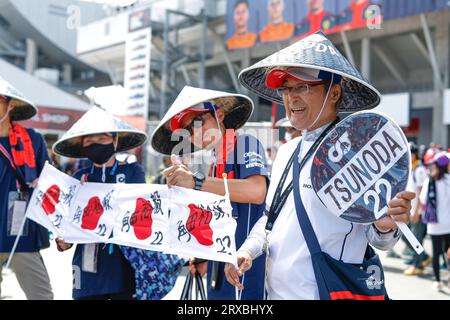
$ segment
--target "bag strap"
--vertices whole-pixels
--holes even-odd
[[[25,191],[29,190],[29,188],[24,178],[20,172],[17,169],[16,165],[15,165],[12,157],[4,146],[0,143],[0,154],[2,159],[6,166],[10,168],[11,172],[13,173],[16,178],[18,182],[18,187],[21,191]]]
[[[191,300],[192,296],[192,274],[189,272],[188,272],[180,298],[180,300]]]
[[[427,196],[427,202],[429,202],[435,209],[436,207],[437,200],[436,187],[436,180],[432,178],[434,177],[429,176],[429,182]]]
[[[297,216],[301,229],[309,250],[311,256],[322,251],[319,243],[313,228],[303,204],[300,193],[299,179],[300,173],[300,166],[294,163],[293,170],[293,178],[294,198]],[[299,154],[300,154],[301,144],[298,144],[295,154],[297,159]]]
[[[294,159],[299,157],[294,152],[290,158],[286,166],[280,179],[271,204],[269,210],[266,209],[266,213],[268,216],[268,218],[265,229],[267,232],[271,232],[274,224],[289,195],[293,189],[293,182],[291,181],[282,194],[281,192],[286,180]],[[321,134],[308,151],[304,158],[302,160],[300,164],[300,169],[301,169],[319,146],[324,138],[333,127],[341,120],[337,117]],[[302,143],[300,141],[299,145]]]
[[[206,292],[204,286],[204,284],[202,278],[198,272],[197,272],[195,276],[196,282],[196,288],[197,292],[196,297],[197,299],[199,293],[200,296],[201,301],[202,300],[206,300]]]

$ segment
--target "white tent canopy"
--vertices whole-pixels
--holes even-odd
[[[126,91],[124,87],[120,85],[112,85],[114,86],[96,87],[91,87],[83,93],[92,101],[99,105],[107,111],[112,114],[117,115],[127,115],[127,111],[126,107],[127,98]]]

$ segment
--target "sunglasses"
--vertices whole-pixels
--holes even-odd
[[[196,126],[198,127],[202,127],[204,125],[205,117],[205,116],[210,114],[213,115],[213,110],[208,111],[210,112],[206,112],[198,115],[194,118],[192,120],[190,124],[183,128],[184,129],[188,131],[190,135],[193,135],[193,130],[195,126],[195,124],[200,122],[200,126]]]

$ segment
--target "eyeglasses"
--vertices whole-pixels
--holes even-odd
[[[198,115],[194,118],[192,120],[190,124],[183,128],[184,129],[188,131],[190,135],[193,135],[193,129],[195,126],[195,124],[200,122],[200,126],[196,126],[198,127],[202,127],[204,124],[205,119],[204,119],[206,115],[210,114],[210,112],[206,112],[199,115]]]
[[[310,92],[310,88],[316,86],[321,85],[324,83],[319,83],[317,84],[299,84],[293,87],[288,87],[284,86],[279,88],[276,90],[279,96],[281,97],[285,95],[288,95],[293,92],[299,94],[307,94]]]

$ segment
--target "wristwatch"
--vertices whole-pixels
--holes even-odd
[[[200,191],[202,187],[202,185],[205,179],[206,179],[205,175],[201,172],[198,171],[194,173],[193,176],[195,184],[194,189]]]

